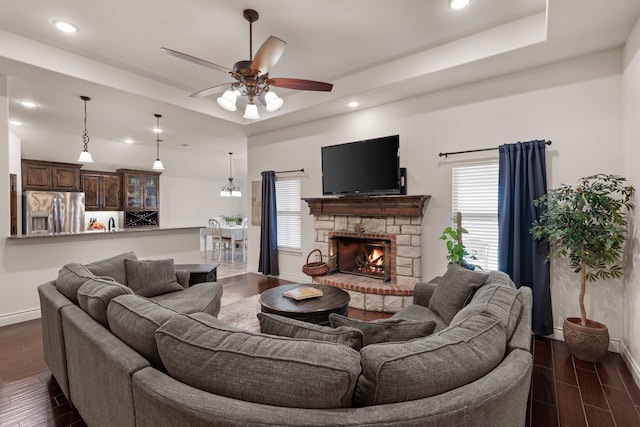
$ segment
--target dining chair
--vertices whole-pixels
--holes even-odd
[[[243,262],[247,263],[246,262],[246,254],[248,247],[248,218],[244,218],[242,222],[243,236],[243,240],[239,242],[242,247],[242,252]]]
[[[211,258],[213,259],[215,251],[217,245],[218,251],[218,261],[221,262],[223,253],[226,249],[229,249],[231,239],[223,237],[221,227],[221,223],[216,219],[209,219],[209,228],[211,233],[212,245],[212,251]],[[205,248],[205,254],[206,252],[206,246]]]

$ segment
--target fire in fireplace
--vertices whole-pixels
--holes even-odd
[[[389,281],[391,277],[391,241],[385,240],[350,237],[341,237],[332,237],[330,240],[330,257],[336,261],[331,263],[337,271],[344,273],[360,275],[375,278],[385,281]]]

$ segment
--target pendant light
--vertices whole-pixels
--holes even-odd
[[[80,155],[78,159],[79,162],[89,163],[93,163],[92,157],[88,149],[88,144],[90,139],[88,135],[87,128],[87,101],[91,101],[91,98],[86,96],[79,96],[84,102],[84,132],[82,136],[83,144],[83,150]]]
[[[161,129],[159,125],[159,119],[163,116],[159,114],[154,114],[157,120],[157,124],[155,129],[153,130],[156,134],[156,142],[157,156],[155,161],[154,161],[152,169],[155,170],[164,170],[164,168],[159,156],[159,149],[161,140],[159,139],[159,135],[161,131]]]
[[[232,152],[229,152],[230,160],[229,159],[230,165],[230,171],[228,181],[226,185],[221,188],[220,197],[241,197],[242,195],[239,187],[234,185],[233,180],[231,166],[232,168]]]

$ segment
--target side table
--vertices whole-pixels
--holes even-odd
[[[217,282],[217,269],[220,264],[175,264],[175,270],[186,270],[190,272],[189,284],[190,286],[198,283],[207,282]]]

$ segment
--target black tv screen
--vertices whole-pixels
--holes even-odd
[[[323,195],[349,195],[400,194],[399,141],[399,135],[390,136],[336,145],[321,147]]]

